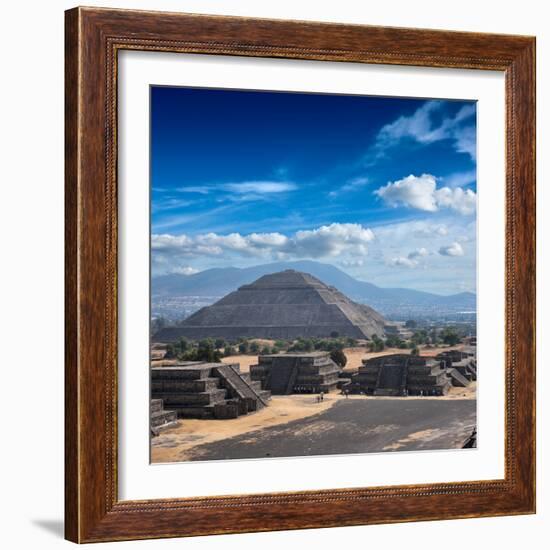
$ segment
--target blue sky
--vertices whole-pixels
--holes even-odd
[[[475,102],[295,93],[286,93],[166,87],[151,87],[151,167],[152,265],[154,274],[176,272],[189,274],[213,267],[240,267],[283,260],[311,259],[335,265],[357,278],[385,286],[400,286],[446,294],[475,289],[476,151]]]

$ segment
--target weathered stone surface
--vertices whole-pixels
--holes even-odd
[[[184,321],[182,326],[163,328],[153,336],[156,342],[172,342],[181,337],[196,339],[211,337],[220,337],[229,339],[248,338],[292,339],[300,337],[330,337],[334,335],[358,338],[370,338],[374,334],[382,337],[386,322],[380,314],[368,306],[353,302],[335,288],[326,285],[318,279],[306,273],[289,270],[266,275],[251,284],[242,286],[212,305],[201,309]]]
[[[253,380],[261,382],[262,388],[274,394],[283,395],[294,393],[327,393],[336,389],[338,384],[341,368],[331,360],[329,352],[313,352],[311,353],[294,353],[265,355],[259,356],[257,365],[250,366],[250,374]]]
[[[150,426],[152,435],[155,436],[159,434],[163,430],[175,425],[177,421],[177,415],[174,411],[168,410],[164,410],[162,399],[152,399],[150,406]]]
[[[263,391],[259,383],[251,381],[249,375],[240,372],[238,364],[184,362],[176,365],[153,367],[151,371],[152,410],[155,415],[161,399],[164,403],[164,407],[181,418],[213,418],[226,419],[256,411],[267,405],[270,398],[270,391]]]
[[[446,395],[451,385],[449,379],[441,361],[433,358],[401,354],[393,354],[362,361],[364,366],[358,368],[358,373],[353,376],[349,389],[352,393],[362,393],[374,395],[396,396],[413,395]]]

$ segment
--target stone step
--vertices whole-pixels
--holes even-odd
[[[268,390],[260,390],[259,393],[261,397],[264,401],[267,401],[271,399],[271,392]]]
[[[152,399],[150,405],[151,403],[151,410],[150,408],[151,413],[156,413],[154,412],[162,411],[163,407],[163,403],[162,399]]]
[[[451,380],[453,386],[458,387],[467,387],[470,383],[470,381],[460,373],[457,369],[451,368],[452,369],[447,369],[447,373]]]
[[[188,393],[195,393],[207,392],[211,390],[219,388],[219,378],[210,377],[209,378],[185,380],[176,380],[172,379],[166,380],[152,380],[151,385],[151,390],[154,394],[163,392],[170,393],[175,393],[179,392]]]
[[[173,409],[183,407],[197,407],[211,405],[225,400],[227,395],[227,389],[221,388],[207,392],[185,393],[163,393],[162,398],[164,402],[164,407],[168,409]]]
[[[177,415],[175,411],[167,410],[169,411],[158,411],[151,414],[151,426],[157,428],[164,426],[168,424],[173,425],[177,420]]]

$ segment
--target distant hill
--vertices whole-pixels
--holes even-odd
[[[357,280],[334,266],[318,262],[317,261],[278,262],[245,268],[214,268],[191,275],[173,274],[159,276],[152,279],[153,311],[155,304],[169,299],[188,297],[205,297],[205,302],[213,303],[217,299],[235,290],[242,285],[251,283],[263,275],[289,269],[305,272],[338,289],[352,300],[370,305],[385,315],[414,314],[425,315],[431,312],[441,314],[465,311],[474,311],[476,307],[476,294],[466,292],[445,296],[404,288],[383,288],[367,282]]]

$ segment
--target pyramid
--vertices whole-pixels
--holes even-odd
[[[283,339],[295,339],[301,337],[323,337],[340,336],[360,339],[371,338],[373,334],[383,336],[385,321],[380,314],[368,306],[355,303],[333,287],[329,286],[310,274],[293,270],[286,270],[262,276],[254,282],[240,287],[212,305],[203,308],[188,317],[180,326],[164,328],[155,334],[154,341],[168,343],[183,337],[195,340],[208,337],[229,339],[248,338]]]

